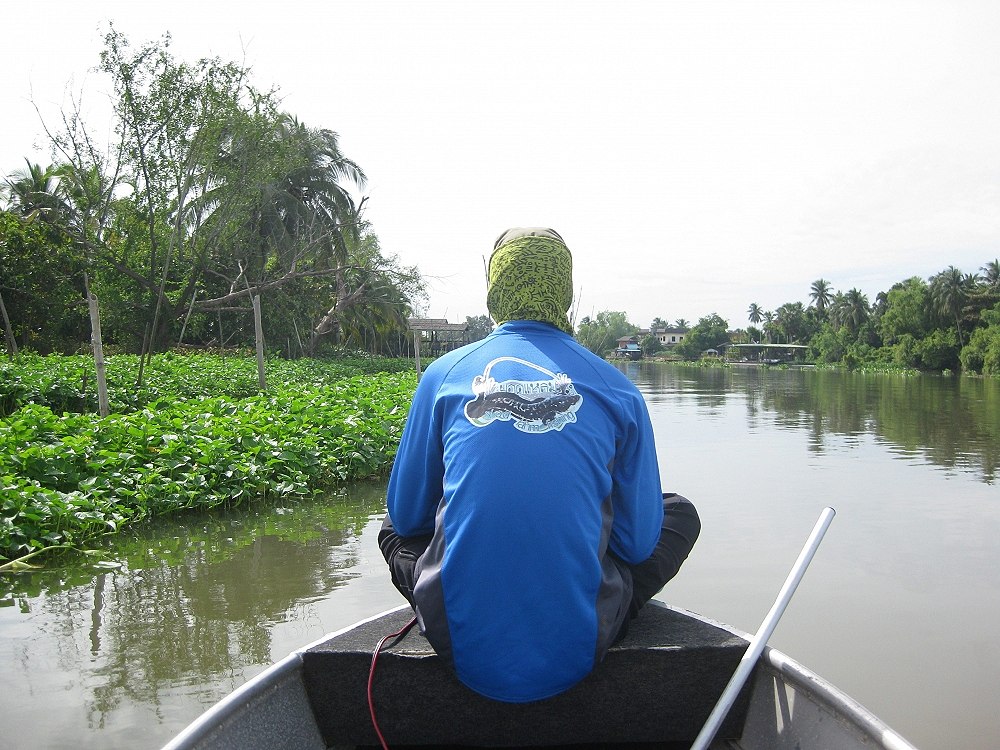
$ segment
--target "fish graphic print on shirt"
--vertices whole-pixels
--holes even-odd
[[[561,429],[567,424],[576,422],[576,413],[582,404],[583,398],[576,390],[570,378],[565,373],[555,373],[534,363],[515,357],[500,357],[488,363],[482,375],[474,376],[471,386],[474,399],[465,404],[464,413],[470,423],[477,427],[485,427],[496,421],[512,421],[515,428],[526,433],[543,433]],[[495,380],[490,374],[493,367],[502,362],[513,363],[524,367],[524,379]]]

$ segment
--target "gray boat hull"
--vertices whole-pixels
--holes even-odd
[[[373,691],[380,726],[390,746],[482,747],[621,746],[689,747],[744,654],[749,637],[717,622],[654,601],[634,620],[629,633],[585,681],[560,696],[532,704],[506,704],[483,698],[464,687],[416,630],[380,656]],[[403,606],[330,635],[286,657],[207,711],[163,749],[170,750],[285,748],[303,750],[378,746],[368,711],[366,689],[372,650],[381,637],[400,629],[411,613]],[[725,720],[712,747],[744,750],[824,748],[914,750],[912,746],[862,706],[782,653],[766,648],[748,684]]]

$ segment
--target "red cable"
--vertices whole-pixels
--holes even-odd
[[[379,727],[376,717],[373,695],[373,684],[376,665],[379,654],[387,640],[395,638],[400,638],[406,634],[416,623],[416,617],[413,617],[405,626],[395,633],[384,636],[377,644],[374,650],[368,678],[367,689],[367,696],[370,714],[373,727],[383,750],[389,750],[388,746]]]

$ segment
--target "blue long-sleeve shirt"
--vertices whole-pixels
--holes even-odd
[[[416,391],[388,487],[388,510],[396,531],[403,536],[434,535],[418,566],[414,596],[420,625],[437,652],[452,660],[458,678],[473,690],[495,699],[514,702],[539,700],[563,692],[588,674],[611,644],[628,612],[632,583],[607,552],[632,565],[648,558],[659,538],[663,509],[655,446],[646,407],[637,389],[622,373],[549,324],[517,320],[500,325],[488,338],[445,355],[428,366]]]

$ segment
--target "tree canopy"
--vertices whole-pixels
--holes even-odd
[[[169,36],[135,47],[111,26],[106,34],[98,68],[112,83],[113,138],[103,145],[90,132],[78,100],[49,133],[57,163],[48,169],[33,165],[8,181],[8,209],[25,221],[42,221],[57,228],[82,263],[81,282],[100,298],[106,338],[132,349],[157,349],[180,340],[221,344],[247,341],[252,297],[259,295],[267,308],[266,335],[279,341],[295,341],[299,350],[313,352],[322,339],[353,340],[362,319],[374,338],[397,338],[423,288],[418,272],[383,254],[371,227],[363,220],[365,174],[342,150],[335,131],[307,126],[280,109],[276,92],[255,88],[247,67],[215,58],[188,63],[172,57]]]
[[[640,329],[629,322],[626,313],[619,311],[610,311],[606,310],[598,313],[593,319],[586,317],[581,320],[577,328],[576,335],[577,341],[589,350],[601,356],[605,356],[616,347],[619,338],[633,335]]]

